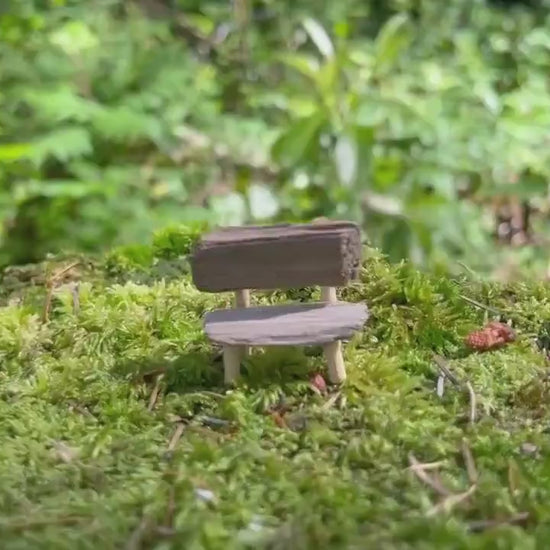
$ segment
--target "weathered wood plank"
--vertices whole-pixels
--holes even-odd
[[[293,345],[320,345],[351,337],[353,333],[361,329],[369,315],[367,306],[363,304],[352,304],[339,302],[332,304],[321,303],[303,304],[290,304],[274,306],[221,310],[208,313],[205,318],[205,332],[212,341],[221,344],[233,346],[244,345],[270,346]]]
[[[357,277],[361,259],[360,231],[357,225],[349,222],[327,222],[322,224],[231,227],[219,230],[205,236],[197,246],[191,260],[193,280],[199,290],[213,292],[246,289],[282,289],[315,285],[328,286],[342,286]]]

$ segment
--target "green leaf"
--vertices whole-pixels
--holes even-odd
[[[512,184],[505,184],[488,187],[487,189],[481,190],[480,194],[486,197],[499,196],[507,196],[516,197],[519,199],[528,199],[537,196],[544,196],[548,193],[549,187],[547,180],[545,177],[533,175],[520,176],[520,180]]]
[[[204,36],[210,35],[215,29],[215,22],[211,19],[203,15],[196,13],[191,14],[186,14],[184,18],[182,17],[184,23],[188,23],[198,31]]]
[[[252,217],[256,220],[260,220],[269,219],[276,215],[279,209],[279,203],[277,198],[270,188],[268,186],[259,184],[252,184],[248,190],[248,195],[249,205]]]
[[[49,36],[51,43],[59,47],[68,55],[76,55],[81,54],[85,51],[96,47],[99,43],[98,38],[83,21],[70,21]]]
[[[358,185],[365,187],[370,186],[372,175],[371,165],[372,167],[372,152],[375,141],[375,130],[373,127],[365,126],[355,126],[353,129],[353,133],[357,148],[357,153],[358,157],[357,162],[357,172],[356,176],[358,181]]]
[[[32,145],[29,156],[36,164],[41,165],[47,158],[54,158],[64,163],[70,159],[82,157],[92,152],[92,145],[89,133],[85,128],[77,126],[70,126],[55,130],[37,139]]]
[[[12,143],[10,144],[0,145],[0,162],[5,163],[15,162],[16,161],[26,157],[27,156],[31,146],[30,144],[18,143]]]
[[[244,197],[237,193],[229,193],[225,195],[212,197],[210,201],[210,206],[216,216],[218,223],[222,225],[240,225],[244,223],[246,218],[246,205]]]
[[[317,74],[320,69],[320,64],[314,57],[307,55],[295,53],[297,54],[287,54],[276,56],[276,59],[288,67],[292,68],[304,76],[316,82]]]
[[[321,24],[316,20],[312,18],[306,18],[303,22],[304,28],[311,39],[322,55],[327,58],[333,57],[334,53],[334,47],[328,34]]]
[[[31,180],[26,182],[20,183],[15,186],[15,196],[17,201],[21,203],[31,198],[37,197],[60,198],[70,198],[75,199],[98,194],[105,195],[108,190],[101,182],[70,180]]]
[[[325,62],[318,72],[316,79],[316,82],[319,92],[326,104],[332,104],[335,100],[332,99],[334,91],[337,87],[340,76],[340,69],[337,58],[334,58]]]
[[[306,159],[307,153],[313,141],[326,121],[326,118],[323,112],[319,110],[311,116],[298,119],[294,121],[291,125],[276,141],[272,146],[271,153],[274,160],[284,166],[288,167],[293,166],[302,162]]]
[[[80,97],[72,87],[68,85],[62,85],[55,89],[51,90],[32,90],[25,93],[24,96],[25,101],[32,107],[40,118],[50,122],[57,122],[71,120],[81,122],[85,122],[91,119],[94,114],[101,110],[100,106],[92,101]]]
[[[377,72],[386,70],[392,67],[398,57],[411,40],[411,36],[409,26],[409,20],[407,15],[403,13],[399,13],[388,20],[379,32],[375,42],[375,64]]]
[[[411,242],[411,229],[407,220],[399,219],[394,223],[392,228],[385,232],[383,239],[383,243],[384,249],[388,255],[390,260],[394,262],[398,262],[409,257]]]
[[[115,108],[102,110],[93,118],[93,125],[97,132],[105,138],[120,142],[124,142],[128,140],[137,140],[145,138],[155,139],[159,137],[161,133],[161,128],[157,119],[145,113],[133,110],[125,106]]]
[[[405,207],[401,199],[393,195],[369,192],[364,195],[364,202],[365,206],[374,212],[390,217],[399,217],[404,215]]]
[[[358,165],[358,156],[357,145],[354,139],[350,136],[344,134],[338,138],[334,151],[334,157],[338,176],[341,183],[346,186],[350,186],[356,178]]]

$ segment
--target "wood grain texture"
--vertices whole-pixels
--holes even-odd
[[[356,224],[348,222],[329,222],[320,224],[230,227],[205,235],[197,246],[191,259],[193,282],[200,291],[215,292],[245,289],[273,289],[296,288],[315,285],[328,286],[341,286],[357,278],[361,261],[360,231]]]
[[[368,318],[368,308],[363,304],[352,304],[341,302],[332,304],[323,303],[301,304],[289,304],[277,306],[257,307],[238,309],[218,310],[207,314],[205,318],[205,333],[214,342],[227,345],[257,345],[261,346],[302,345],[320,345],[351,337],[353,333],[361,329]]]

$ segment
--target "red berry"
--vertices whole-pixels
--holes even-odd
[[[319,374],[315,374],[310,378],[310,382],[311,386],[317,390],[322,394],[325,394],[327,391],[327,386],[325,381],[323,377]]]
[[[477,351],[487,351],[501,347],[510,342],[515,341],[515,332],[506,324],[495,321],[487,324],[483,329],[471,332],[466,338],[465,342],[467,346]]]

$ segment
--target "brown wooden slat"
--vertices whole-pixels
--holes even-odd
[[[357,225],[349,222],[327,222],[319,224],[232,227],[219,230],[205,236],[197,246],[191,260],[193,280],[199,290],[213,292],[246,289],[277,289],[301,287],[314,285],[329,286],[341,286],[357,277],[360,265],[361,253],[360,231]]]
[[[350,337],[364,325],[368,318],[368,308],[363,304],[352,304],[341,302],[333,304],[318,303],[308,304],[291,304],[276,306],[221,310],[208,313],[205,318],[205,331],[209,338],[216,343],[228,345],[257,345],[261,346],[302,345],[320,345]]]

